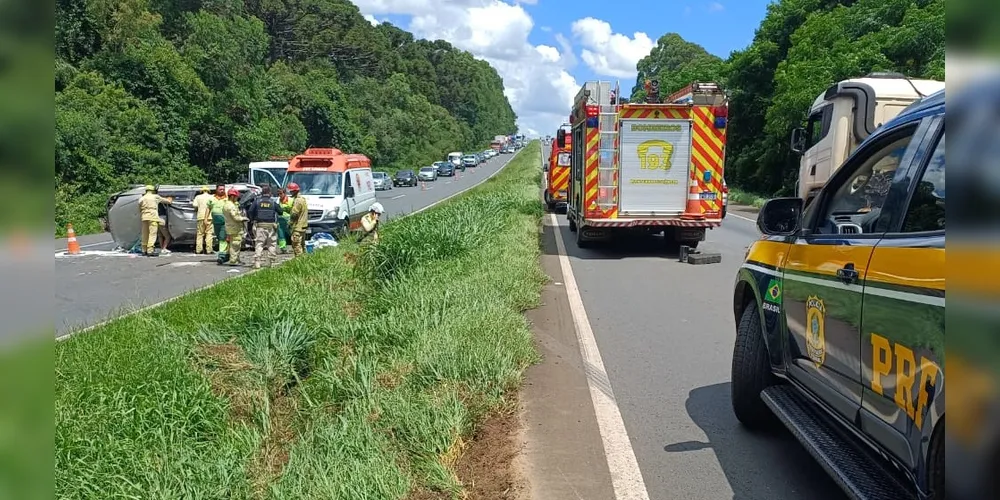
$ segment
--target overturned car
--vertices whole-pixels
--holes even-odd
[[[117,247],[130,252],[138,246],[141,233],[141,226],[138,203],[145,192],[143,185],[136,185],[129,189],[112,195],[107,202],[106,229],[111,235]],[[174,199],[172,204],[163,206],[166,213],[166,226],[171,239],[171,246],[194,245],[197,231],[197,212],[192,201],[200,192],[202,185],[158,185],[158,192],[160,196]],[[259,187],[245,183],[225,184],[225,190],[235,189],[241,193],[239,204],[244,213],[246,209],[261,191]],[[252,227],[248,227],[243,247],[253,247],[253,234]],[[216,185],[209,184],[213,191]]]

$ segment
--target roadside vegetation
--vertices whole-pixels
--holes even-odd
[[[749,206],[760,209],[769,198],[754,193],[750,193],[739,189],[731,188],[728,194],[728,203]]]
[[[912,78],[928,78],[943,81],[945,76],[945,0],[776,0],[769,5],[750,45],[722,59],[672,33],[663,35],[649,55],[637,63],[638,76],[631,98],[640,100],[645,98],[642,82],[649,78],[658,77],[662,96],[676,91],[693,81],[720,81],[731,94],[726,159],[727,186],[766,197],[792,195],[800,158],[789,150],[789,133],[803,122],[814,99],[834,82],[880,71],[900,72]],[[736,202],[731,191],[729,200]]]
[[[307,146],[331,146],[369,156],[376,169],[391,171],[430,164],[450,152],[487,144],[495,135],[515,132],[515,115],[503,93],[503,81],[490,65],[442,41],[415,40],[411,34],[386,23],[374,27],[349,0],[305,0],[290,2],[119,0],[57,0],[55,8],[55,223],[57,235],[72,221],[78,234],[97,231],[108,195],[134,184],[236,182],[245,180],[248,162],[302,152]]]
[[[537,140],[519,153],[495,179],[437,207],[385,225],[379,245],[359,247],[349,242],[192,294],[158,308],[119,319],[56,345],[56,400],[55,477],[57,498],[137,498],[400,499],[418,492],[457,498],[463,486],[453,469],[477,423],[493,412],[511,411],[509,395],[519,385],[523,370],[537,359],[523,311],[537,305],[544,276],[539,267],[538,229],[542,212],[538,197],[540,150]]]

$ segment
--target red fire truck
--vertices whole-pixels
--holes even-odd
[[[609,239],[622,230],[640,230],[651,233],[663,232],[667,241],[674,246],[683,244],[695,248],[705,237],[706,229],[721,226],[723,212],[723,172],[729,99],[717,83],[695,82],[665,99],[658,99],[658,84],[647,85],[647,103],[624,103],[614,97],[621,94],[608,82],[586,82],[577,94],[571,116],[571,134],[560,130],[555,141],[558,147],[573,142],[567,213],[570,230],[575,232],[577,245],[584,248],[595,241]]]
[[[545,166],[545,182],[544,199],[548,209],[554,211],[567,203],[572,145],[571,135],[566,135],[562,146],[553,143],[550,149],[550,155]],[[565,134],[569,132],[569,124],[565,124],[559,129]]]

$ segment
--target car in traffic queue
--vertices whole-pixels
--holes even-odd
[[[418,179],[421,181],[433,181],[437,180],[438,174],[438,169],[433,166],[428,166],[424,167],[421,167],[418,172]]]
[[[443,176],[450,177],[455,175],[455,169],[454,165],[449,162],[437,162],[433,165],[437,167],[437,172],[438,176]]]
[[[478,167],[479,163],[477,156],[474,154],[468,154],[463,156],[461,161],[463,166],[467,168],[474,167]]]
[[[764,429],[780,421],[852,498],[894,498],[945,499],[945,463],[945,96],[942,90],[914,103],[865,139],[832,176],[807,206],[802,198],[777,198],[766,201],[758,214],[757,227],[762,236],[750,246],[735,280],[733,302],[736,330],[731,379],[731,402],[736,417],[747,429]]]
[[[387,173],[375,171],[371,173],[373,178],[374,187],[376,191],[385,190],[391,190],[393,186],[392,180]]]
[[[408,170],[401,170],[397,171],[393,178],[392,183],[396,187],[403,186],[412,187],[417,185],[417,178],[416,173],[412,170],[406,169]]]

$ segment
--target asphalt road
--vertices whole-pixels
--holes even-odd
[[[61,256],[66,249],[66,239],[55,239],[55,274],[58,285],[55,291],[55,326],[57,338],[135,310],[179,296],[185,293],[249,271],[247,267],[232,268],[216,265],[212,256],[194,255],[191,248],[180,248],[169,254],[154,259],[114,252],[114,244],[109,234],[77,236],[83,255]],[[384,206],[389,220],[395,219],[426,207],[480,183],[497,171],[516,155],[500,155],[475,168],[468,169],[458,177],[442,177],[435,181],[426,183],[426,191],[420,187],[395,188],[378,192],[378,199]]]
[[[758,236],[752,209],[731,206],[722,227],[710,231],[698,250],[722,253],[722,263],[709,265],[679,264],[676,254],[667,254],[661,239],[656,237],[584,250],[577,248],[563,214],[556,215],[557,227],[546,226],[543,241],[543,260],[559,251],[554,241],[559,233],[607,376],[627,434],[625,446],[631,444],[648,496],[636,495],[628,498],[704,500],[732,499],[844,499],[838,487],[788,432],[760,436],[744,430],[733,415],[730,400],[730,375],[735,327],[731,303],[734,278],[748,245]],[[600,433],[580,429],[576,439],[593,441],[589,447],[577,443],[576,456],[586,456],[588,450],[608,449],[607,434],[602,448]],[[545,362],[569,366],[581,364],[579,348],[571,360],[569,351],[553,349]],[[564,391],[551,390],[552,397],[565,398],[561,405],[546,401],[549,406],[579,406],[579,401],[570,399],[573,388],[567,386]],[[547,409],[529,400],[529,416],[533,405],[539,422],[527,422],[528,426],[544,427]],[[541,465],[555,458],[561,450],[543,451],[532,461]],[[566,498],[592,498],[585,492],[576,491]],[[601,475],[601,468],[590,465],[592,471],[580,476]],[[541,478],[554,486],[565,479]],[[549,324],[573,322],[547,317]],[[529,383],[545,385],[545,380],[532,379],[529,373]],[[566,415],[554,416],[568,426]],[[570,314],[553,310],[549,315]],[[572,419],[586,422],[586,415]],[[586,378],[594,368],[588,365]]]

